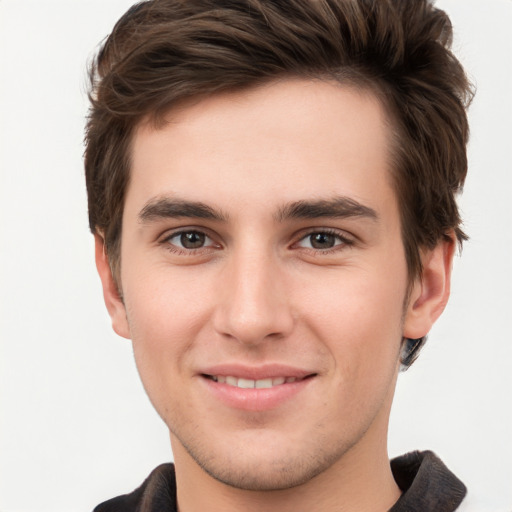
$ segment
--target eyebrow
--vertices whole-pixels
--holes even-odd
[[[216,210],[205,203],[164,197],[153,199],[147,202],[138,215],[139,221],[144,223],[156,220],[170,218],[196,218],[220,221],[226,221],[228,217],[221,212]]]
[[[274,218],[279,222],[295,219],[338,218],[361,217],[378,220],[377,211],[351,198],[341,196],[329,199],[315,200],[302,200],[289,203],[280,208]],[[228,215],[202,202],[190,201],[177,198],[162,197],[149,200],[142,209],[138,216],[140,222],[144,223],[167,218],[193,218],[213,220],[223,222],[228,221]]]
[[[339,196],[330,199],[309,201],[300,200],[286,205],[277,212],[276,219],[280,222],[290,219],[338,218],[359,217],[368,218],[375,221],[379,219],[376,211],[370,207],[366,206],[351,198],[343,196]]]

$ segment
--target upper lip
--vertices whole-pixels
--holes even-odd
[[[236,364],[219,364],[201,369],[199,373],[203,375],[218,376],[232,376],[240,378],[255,380],[282,377],[294,377],[298,379],[302,379],[308,376],[314,375],[317,373],[310,370],[279,364],[268,364],[261,366],[251,366]]]

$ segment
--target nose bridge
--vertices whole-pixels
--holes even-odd
[[[224,270],[222,289],[222,298],[216,316],[216,328],[221,334],[236,338],[239,342],[247,344],[256,344],[270,337],[276,338],[284,336],[289,333],[293,323],[290,305],[286,295],[285,279],[279,258],[272,250],[248,246],[238,251],[233,252]]]

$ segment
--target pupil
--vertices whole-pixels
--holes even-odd
[[[189,232],[187,233],[182,233],[180,239],[182,246],[189,249],[199,248],[203,246],[205,241],[205,235],[201,233],[195,232]]]
[[[313,248],[321,249],[330,248],[335,245],[335,237],[332,235],[324,233],[318,233],[311,235],[310,240]]]

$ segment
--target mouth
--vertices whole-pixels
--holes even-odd
[[[202,369],[198,374],[205,387],[206,395],[209,399],[218,400],[232,410],[261,411],[275,410],[292,400],[302,400],[304,396],[309,396],[307,391],[313,384],[319,374],[310,370],[287,365],[275,364],[269,364],[257,367],[237,364],[225,363]]]
[[[283,385],[302,381],[313,377],[314,374],[307,375],[303,377],[285,376],[271,377],[259,379],[256,380],[234,376],[218,375],[213,375],[203,374],[203,377],[218,383],[242,389],[268,389]]]

